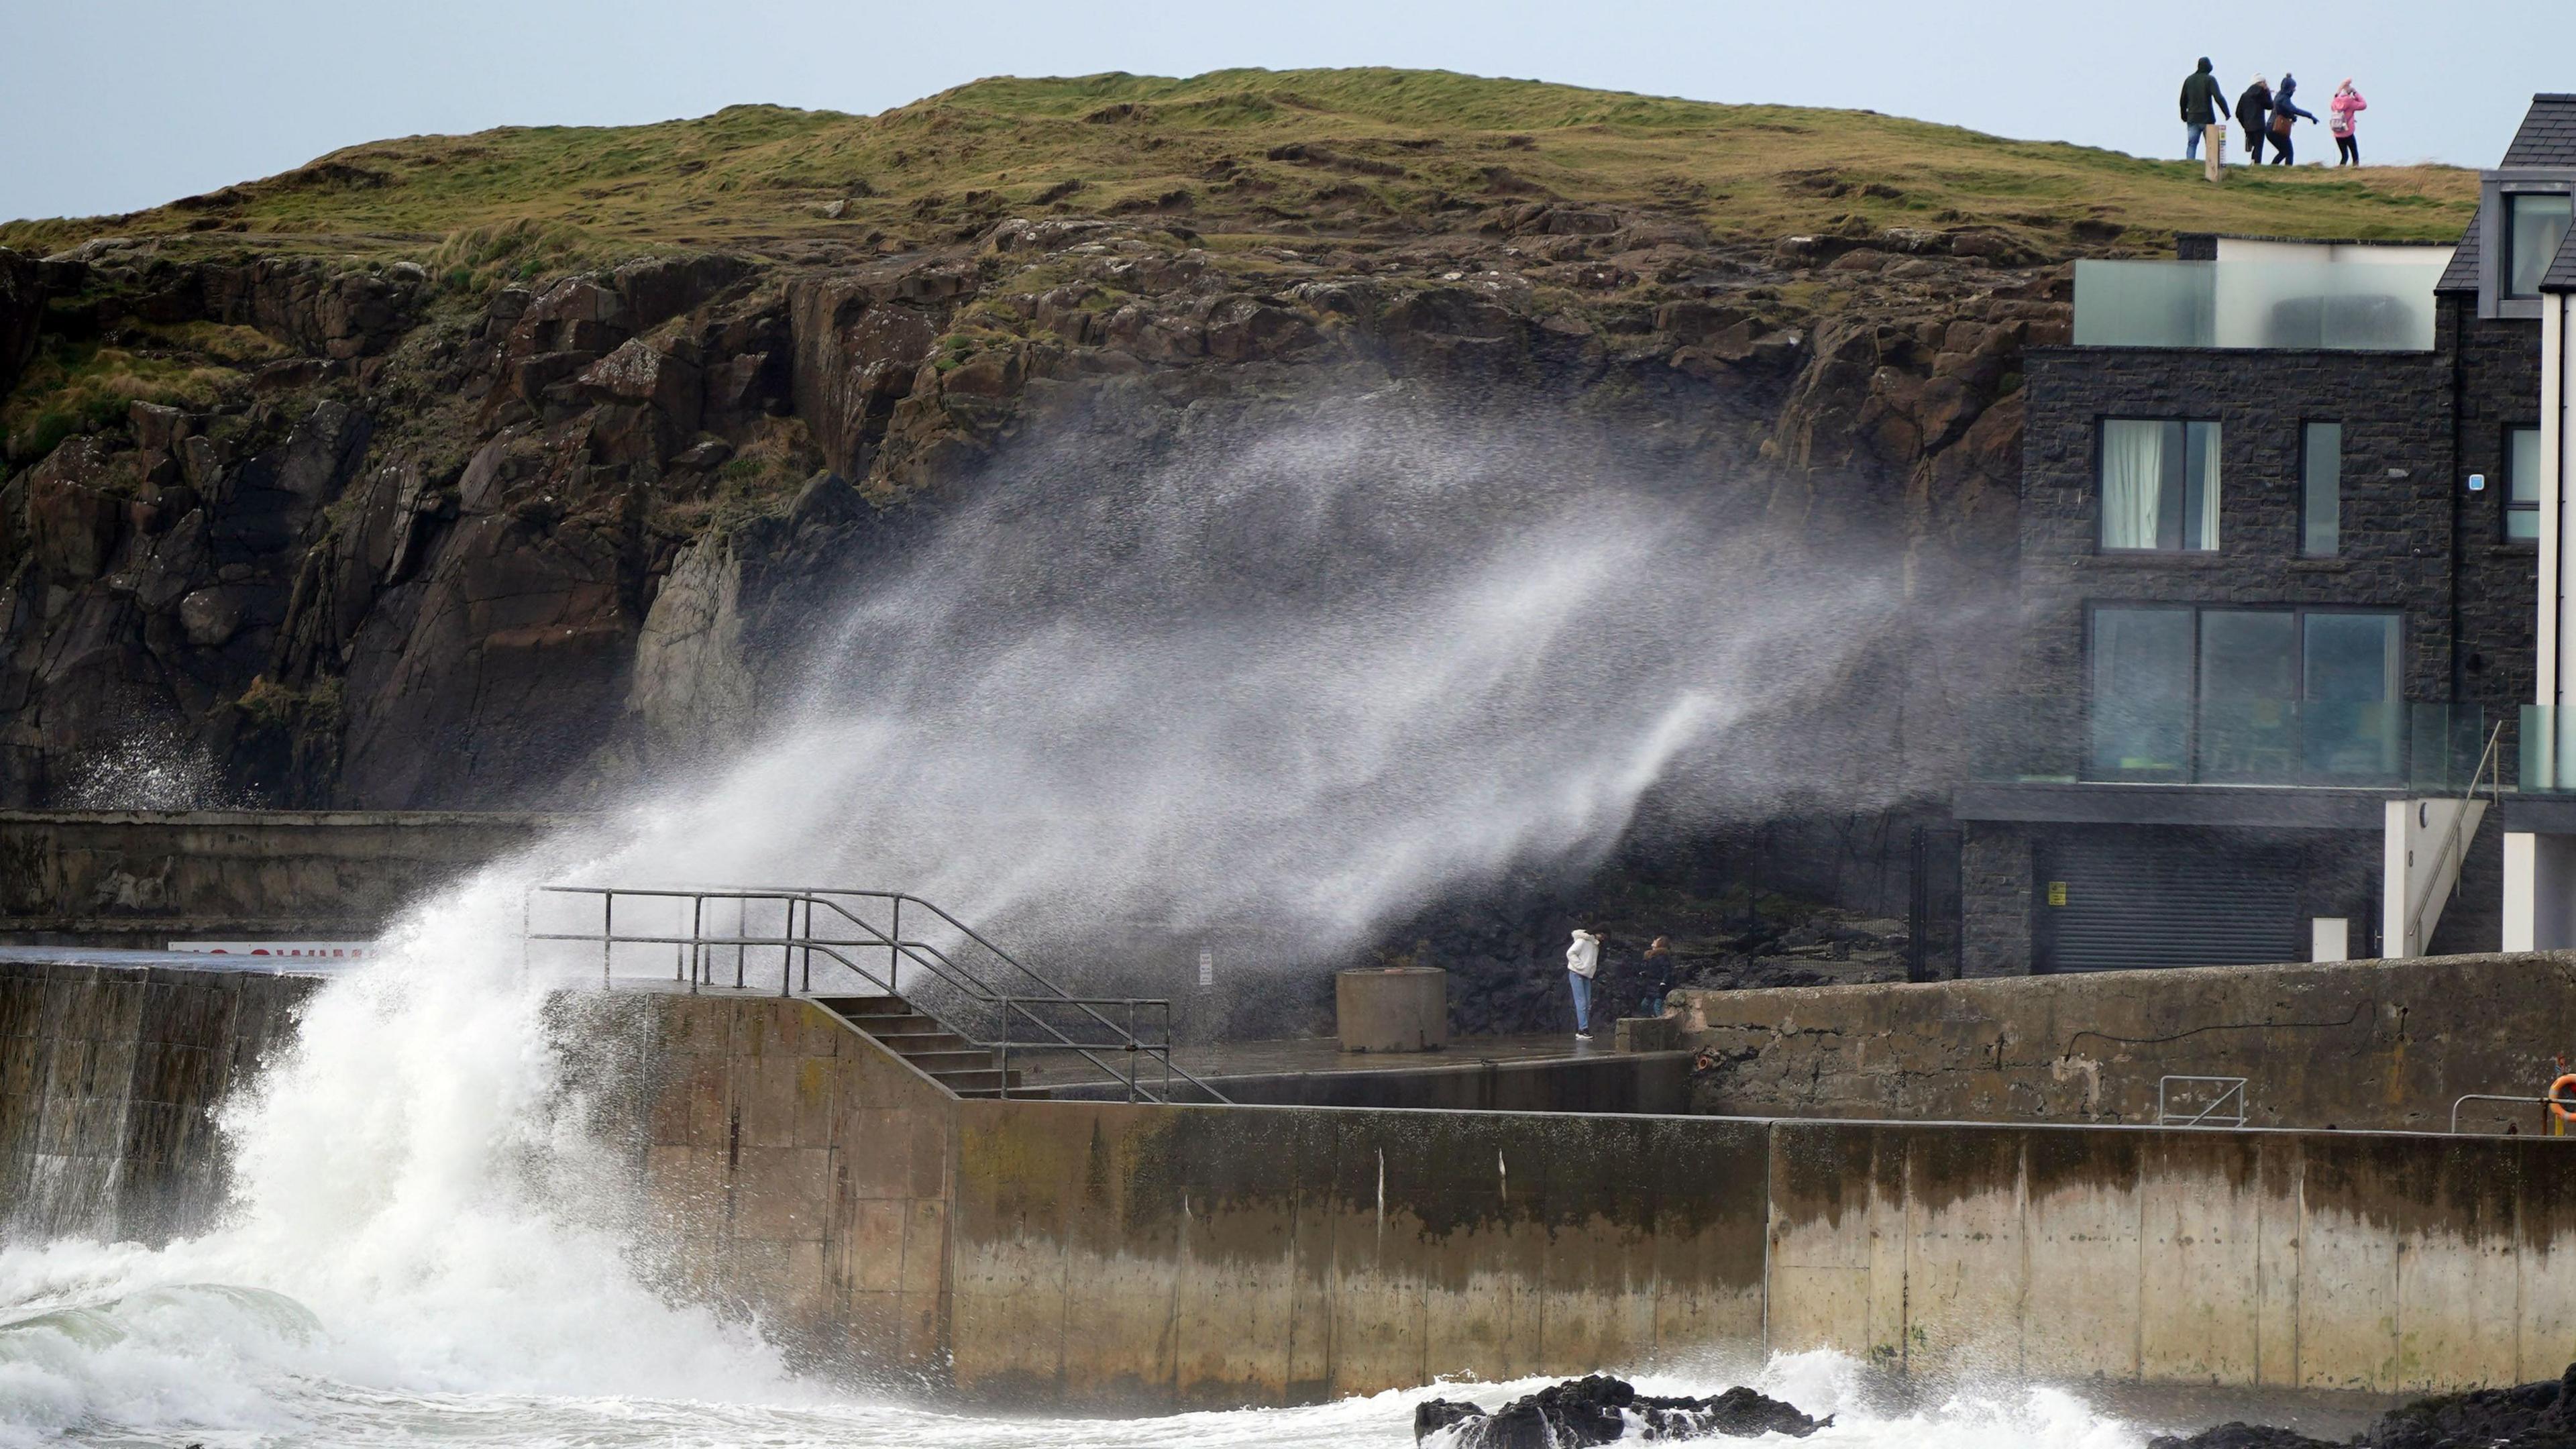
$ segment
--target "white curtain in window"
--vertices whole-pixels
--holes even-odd
[[[2108,549],[2156,549],[2164,472],[2163,447],[2168,425],[2158,421],[2108,420],[2103,424],[2102,509],[2101,546]]]

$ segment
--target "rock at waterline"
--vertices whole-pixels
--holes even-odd
[[[1815,1420],[1793,1406],[1740,1386],[1710,1398],[1642,1396],[1626,1381],[1598,1374],[1552,1386],[1489,1414],[1474,1404],[1434,1399],[1417,1405],[1414,1425],[1417,1444],[1435,1432],[1455,1429],[1454,1449],[1574,1449],[1611,1443],[1627,1434],[1632,1418],[1639,1426],[1641,1439],[1677,1439],[1713,1434],[1754,1437],[1771,1431],[1802,1438],[1832,1424],[1832,1416]]]
[[[2474,1446],[2478,1449],[2576,1449],[2576,1363],[2557,1379],[2422,1399],[2383,1414],[2349,1442],[2353,1449],[2450,1449],[2454,1446]],[[2341,1449],[2329,1443],[2285,1430],[2230,1423],[2186,1437],[2164,1436],[2151,1440],[2148,1449]]]
[[[2190,1437],[2160,1436],[2151,1440],[2149,1449],[2340,1449],[2329,1443],[2287,1429],[2231,1422],[2198,1432]]]

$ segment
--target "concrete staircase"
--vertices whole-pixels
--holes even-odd
[[[960,1097],[996,1098],[1021,1085],[1021,1071],[1002,1072],[997,1051],[978,1047],[898,996],[881,995],[809,998],[892,1051]]]

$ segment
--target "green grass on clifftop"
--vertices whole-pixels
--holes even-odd
[[[532,273],[589,247],[769,245],[818,238],[923,237],[1011,214],[1077,213],[1185,217],[1200,231],[1294,236],[1422,233],[1468,225],[1493,202],[1555,198],[1692,215],[1721,238],[1756,239],[1835,228],[1985,224],[2078,237],[2091,248],[2160,245],[2176,230],[2397,239],[2455,239],[2474,205],[2475,173],[2451,167],[2240,169],[2212,188],[2194,165],[2062,144],[2014,141],[1875,113],[1702,103],[1419,70],[1228,71],[1181,80],[1124,75],[978,81],[872,118],[753,105],[651,126],[506,128],[459,137],[412,137],[345,148],[297,170],[129,216],[0,224],[0,244],[46,252],[98,235],[201,234],[208,243],[405,251],[448,265],[506,262]]]

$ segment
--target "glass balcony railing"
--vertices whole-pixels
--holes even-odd
[[[2528,705],[2519,708],[2515,738],[2507,742],[2512,751],[2508,761],[2507,787],[2533,793],[2576,793],[2576,711],[2557,707]]]
[[[2444,267],[2441,262],[2157,261],[2086,261],[2076,263],[2073,341],[2080,346],[2427,351],[2434,346],[2434,289]]]
[[[2400,789],[2445,794],[2465,788],[2485,741],[2486,713],[2477,705],[2263,700],[2215,701],[2127,701],[2101,708],[2080,696],[2018,696],[1984,702],[1970,713],[1971,775],[1980,781],[2206,784]],[[2576,767],[2567,776],[2576,788]]]

